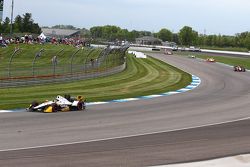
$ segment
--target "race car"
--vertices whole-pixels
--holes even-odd
[[[63,97],[59,95],[52,101],[46,101],[40,104],[39,103],[35,101],[30,104],[30,105],[26,110],[30,112],[41,112],[48,113],[57,112],[76,111],[84,110],[86,107],[85,101],[86,101],[83,96],[78,96],[75,98],[71,98],[71,96],[70,95],[66,95]]]
[[[188,55],[188,58],[192,58],[195,59],[197,57],[194,55]]]
[[[207,58],[206,61],[209,62],[215,62],[215,59],[213,58]]]
[[[242,66],[237,65],[235,66],[234,67],[234,71],[237,72],[245,72],[247,70]]]
[[[170,50],[166,49],[164,50],[164,54],[168,55],[172,55],[174,53]]]

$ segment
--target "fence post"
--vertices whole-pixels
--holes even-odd
[[[89,56],[95,51],[95,49],[91,49],[90,52],[89,52],[84,60],[85,60],[84,63],[83,69],[85,72],[86,74],[87,69],[86,71],[87,67],[87,64]]]
[[[58,53],[57,52],[55,56],[53,56],[52,60],[52,64],[53,68],[52,66],[53,70],[53,75],[55,78],[56,68],[57,62],[58,60],[57,59],[60,53],[61,53],[65,50],[63,49],[61,49]]]
[[[71,70],[71,76],[73,72],[73,59],[76,54],[81,50],[79,49],[74,53],[72,54],[71,59],[71,64],[70,69],[71,67],[70,72]]]
[[[41,57],[41,55],[44,50],[45,49],[41,49],[40,51],[36,53],[32,63],[32,75],[34,78],[34,66],[37,58],[40,57]]]
[[[14,57],[17,53],[17,52],[21,50],[18,48],[17,49],[16,48],[10,58],[8,68],[8,77],[11,77],[11,64]]]
[[[126,44],[122,50],[123,54],[122,52],[122,63],[124,64],[126,61],[126,53],[130,46],[129,43],[127,46]]]

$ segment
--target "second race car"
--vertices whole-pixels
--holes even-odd
[[[206,61],[209,62],[215,62],[215,59],[213,58],[207,58]]]
[[[245,72],[246,70],[243,66],[237,65],[235,66],[234,67],[234,71],[237,72]]]

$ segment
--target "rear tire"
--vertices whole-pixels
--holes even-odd
[[[77,109],[80,110],[84,110],[85,108],[84,102],[79,101],[77,105]]]

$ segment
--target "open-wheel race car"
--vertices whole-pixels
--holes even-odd
[[[164,52],[164,54],[168,55],[172,55],[173,54],[172,50],[168,49],[165,49]]]
[[[77,96],[76,98],[72,98],[70,95],[66,95],[63,97],[59,95],[52,101],[46,101],[40,104],[38,102],[34,101],[26,110],[30,112],[42,112],[46,113],[59,112],[76,111],[80,111],[85,109],[86,107],[85,100],[83,96]]]
[[[234,67],[234,71],[237,72],[245,72],[246,70],[243,66],[237,65],[235,66]]]
[[[215,62],[215,59],[213,58],[208,58],[207,57],[206,62]]]
[[[196,56],[194,55],[188,55],[188,58],[196,59]]]

